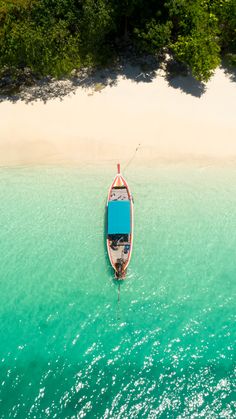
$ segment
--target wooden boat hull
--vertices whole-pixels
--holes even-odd
[[[109,189],[107,201],[107,234],[106,238],[107,244],[107,249],[110,262],[115,272],[116,279],[124,279],[126,275],[127,269],[131,258],[133,246],[133,222],[134,218],[133,201],[130,189],[127,182],[120,173],[120,168],[118,164],[118,172]],[[115,222],[115,230],[110,230],[114,227],[110,225]]]

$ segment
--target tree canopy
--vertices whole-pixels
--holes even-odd
[[[102,64],[115,58],[120,51],[130,45],[138,52],[159,55],[164,51],[169,51],[177,61],[184,63],[189,67],[195,77],[201,81],[207,81],[220,62],[222,55],[227,54],[236,62],[236,0],[230,0],[111,0],[0,0],[0,69],[6,68],[15,69],[27,67],[40,76],[49,75],[57,77],[68,74],[74,69],[86,65],[92,66]]]

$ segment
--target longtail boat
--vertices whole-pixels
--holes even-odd
[[[133,241],[133,199],[127,182],[121,174],[120,171],[120,164],[117,164],[117,174],[109,189],[107,203],[107,248],[110,262],[115,271],[115,277],[118,279],[124,279],[126,275],[127,270],[131,257]]]

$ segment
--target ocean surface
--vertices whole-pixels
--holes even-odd
[[[107,191],[115,174],[114,167],[20,167],[0,168],[0,418],[236,418],[235,390],[236,284],[236,167],[172,165],[155,168],[130,167],[125,174],[134,196],[135,212],[135,236],[133,254],[127,277],[120,287],[120,302],[118,302],[118,287],[107,259],[104,235],[104,220]]]

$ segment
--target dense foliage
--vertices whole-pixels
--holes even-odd
[[[0,0],[0,69],[5,68],[17,69],[27,67],[37,74],[58,76],[70,73],[72,69],[85,65],[97,65],[111,60],[123,49],[131,45],[138,51],[155,55],[160,54],[163,50],[171,52],[177,60],[188,65],[195,77],[199,80],[207,81],[220,61],[222,54],[229,54],[233,61],[236,56],[236,0],[230,0],[69,0]]]

